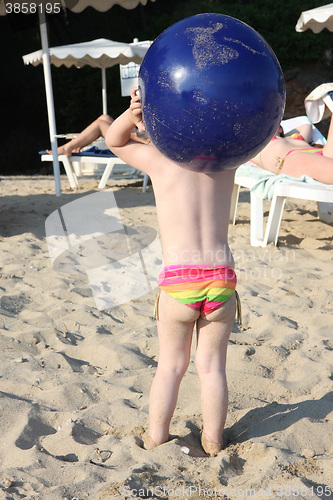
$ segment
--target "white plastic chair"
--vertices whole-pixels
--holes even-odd
[[[62,162],[70,185],[73,189],[77,187],[79,183],[78,178],[81,175],[80,164],[97,164],[103,165],[104,169],[102,176],[99,183],[98,188],[101,189],[105,187],[110,176],[113,170],[116,165],[128,166],[122,159],[110,154],[109,156],[101,155],[85,155],[84,150],[80,154],[76,154],[70,157],[63,155],[58,155],[59,162]],[[41,154],[41,161],[53,161],[53,154]],[[143,191],[145,193],[148,182],[148,177],[145,173],[143,183]],[[133,168],[132,174],[138,176],[139,172]]]
[[[280,226],[286,199],[293,198],[309,200],[318,202],[318,218],[328,223],[333,223],[333,185],[329,185],[321,183],[314,184],[285,180],[275,184],[265,232],[264,229],[264,200],[256,195],[251,189],[257,182],[256,177],[250,175],[244,176],[238,175],[236,170],[234,189],[232,197],[230,217],[230,222],[235,224],[240,187],[244,187],[250,190],[250,203],[251,207],[250,222],[250,238],[251,246],[259,246],[263,247],[272,242],[277,245]],[[285,133],[309,121],[306,116],[303,116],[283,121],[282,123]],[[314,142],[323,144],[327,141],[313,124],[313,136],[312,138]]]

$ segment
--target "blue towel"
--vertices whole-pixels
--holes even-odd
[[[257,181],[251,189],[259,198],[271,200],[273,196],[274,192],[274,188],[275,184],[280,182],[287,181],[293,182],[317,184],[321,184],[321,183],[306,175],[297,178],[295,177],[283,174],[279,174],[277,175],[269,171],[265,170],[250,163],[246,163],[237,168],[237,175],[242,176],[249,176],[256,179]]]
[[[93,156],[106,157],[108,158],[113,157],[117,157],[108,149],[101,149],[95,146],[92,146],[92,147],[79,153],[75,153],[73,152],[71,156],[75,157],[76,156],[80,157],[81,156],[86,156],[95,157]],[[39,151],[40,155],[44,154],[48,154],[46,150]]]
[[[80,153],[76,153],[79,155],[86,156],[94,156],[96,155],[101,156],[113,157],[117,156],[113,154],[110,149],[101,149],[95,146],[93,146],[88,149],[85,150]]]

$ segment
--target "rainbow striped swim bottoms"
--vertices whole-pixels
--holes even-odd
[[[237,281],[234,269],[228,266],[172,265],[164,268],[160,274],[158,280],[159,288],[180,302],[200,312],[204,316],[216,310],[230,298],[234,294]]]

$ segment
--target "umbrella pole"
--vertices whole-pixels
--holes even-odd
[[[107,96],[106,77],[106,68],[103,68],[101,69],[102,73],[102,98],[103,110],[103,114],[107,114]]]
[[[44,10],[38,9],[40,29],[43,56],[43,64],[45,85],[47,104],[50,137],[53,159],[53,169],[55,181],[56,196],[61,196],[60,172],[57,148],[56,128],[54,104],[50,62],[49,57],[49,51],[47,29],[46,18]]]

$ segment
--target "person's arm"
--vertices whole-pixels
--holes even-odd
[[[129,108],[112,123],[106,135],[105,140],[107,145],[114,154],[130,165],[150,175],[152,170],[158,162],[159,158],[161,154],[154,146],[132,140],[131,135],[133,128],[137,127],[140,131],[144,132],[144,125],[142,119],[142,112],[140,99],[136,92],[137,89],[133,89],[131,93],[131,103]]]
[[[119,116],[110,126],[105,137],[105,141],[108,147],[113,151],[114,148],[122,147],[130,141],[131,137],[132,131],[135,125],[130,109],[127,109],[124,113]]]
[[[131,100],[130,107],[112,123],[106,135],[106,142],[110,149],[114,147],[123,147],[133,136],[133,130],[136,126],[140,131],[144,132],[144,127],[142,119],[142,110],[139,96],[137,94],[137,87],[131,90]]]

